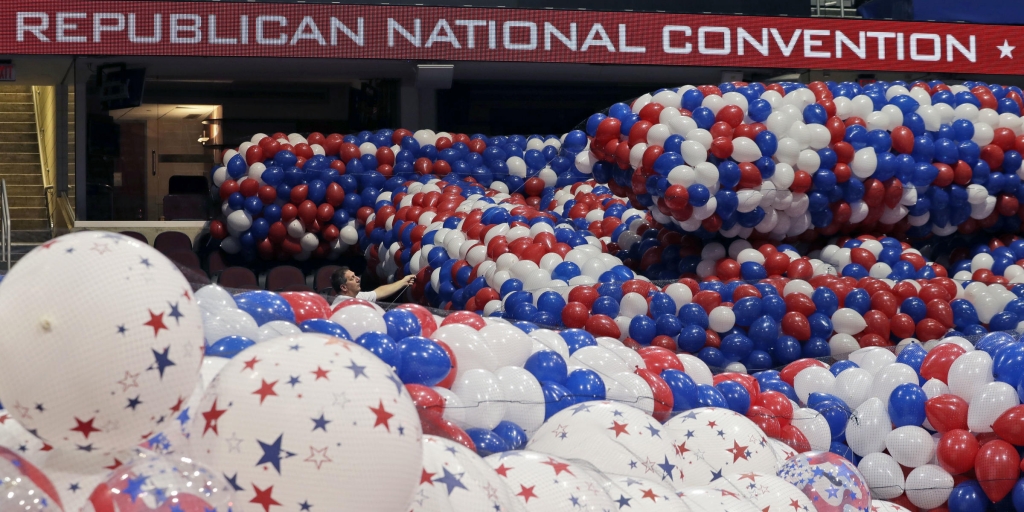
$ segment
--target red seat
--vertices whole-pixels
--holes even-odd
[[[335,295],[331,280],[333,273],[341,266],[333,265],[327,265],[317,270],[314,281],[314,288],[318,293],[332,296]]]
[[[197,289],[203,286],[211,284],[211,281],[207,275],[199,268],[186,265],[172,260],[188,282],[192,285],[193,289]]]
[[[159,233],[154,241],[154,247],[162,253],[167,254],[171,252],[182,250],[191,252],[193,250],[191,238],[186,234],[176,231],[168,231]]]
[[[170,259],[177,264],[191,268],[201,272],[202,270],[198,256],[194,253],[190,251],[177,250],[164,254]]]
[[[279,292],[292,285],[299,285],[306,286],[305,276],[300,269],[291,266],[283,265],[271,269],[268,273],[266,279],[266,290]]]
[[[149,242],[147,237],[141,233],[133,231],[121,231],[120,234],[133,238],[144,243],[148,245]]]
[[[223,253],[219,250],[215,250],[207,256],[207,265],[206,269],[210,276],[214,278],[222,273],[228,266],[225,262]]]
[[[255,290],[259,289],[258,281],[255,274],[250,269],[242,267],[229,267],[222,272],[218,280],[218,284],[223,287],[228,288]]]
[[[311,292],[315,293],[315,290],[307,285],[303,284],[293,284],[284,288],[282,291],[289,292]]]

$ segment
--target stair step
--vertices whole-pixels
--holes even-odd
[[[0,154],[11,153],[33,153],[38,154],[39,152],[38,142],[14,142],[6,141],[4,137],[0,137]]]
[[[0,91],[0,103],[32,103],[33,100],[31,92],[12,92]]]
[[[0,164],[5,163],[35,163],[38,167],[40,160],[40,156],[38,152],[27,152],[25,153],[0,153]]]
[[[30,132],[4,132],[0,133],[0,141],[14,143],[14,142],[29,143],[38,143],[38,137],[35,131]]]
[[[28,113],[5,113],[2,117],[3,121],[13,123],[35,123],[35,115],[33,111]]]
[[[0,103],[0,113],[34,113],[34,103],[16,103],[12,102],[10,103]]]
[[[12,185],[8,182],[7,187],[8,193],[10,197],[23,196],[37,196],[42,197],[45,193],[44,188],[40,185]],[[0,178],[4,178],[1,175]]]
[[[8,119],[6,120],[0,120],[0,133],[16,132],[23,133],[29,133],[36,134],[36,126],[34,120],[28,122],[20,121],[13,121]]]
[[[20,219],[47,219],[47,214],[45,206],[18,207],[10,206],[11,220]]]
[[[8,186],[17,185],[25,185],[42,186],[42,178],[40,168],[37,164],[28,168],[16,169],[6,171],[5,167],[10,167],[10,163],[7,166],[0,164],[0,179],[5,180]]]
[[[46,204],[46,199],[44,195],[32,196],[19,196],[9,195],[8,200],[9,207],[13,208],[45,208]]]
[[[45,242],[51,238],[51,234],[49,230],[18,230],[12,229],[11,238],[12,244],[25,243],[37,244]]]
[[[48,230],[49,226],[48,222],[45,218],[39,219],[18,219],[12,217],[11,221],[12,233],[21,230]]]

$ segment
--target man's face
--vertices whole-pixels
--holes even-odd
[[[351,270],[346,272],[345,277],[345,286],[347,291],[352,294],[357,293],[361,291],[360,286],[361,279]]]

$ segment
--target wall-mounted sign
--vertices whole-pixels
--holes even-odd
[[[5,2],[0,5],[0,49],[13,54],[229,56],[300,58],[389,59],[439,61],[481,61],[693,66],[739,68],[772,68],[971,73],[1024,75],[1024,32],[1013,26],[837,19],[624,12],[363,5],[124,1],[40,0],[31,3]]]
[[[16,79],[14,63],[10,60],[0,60],[0,81],[15,81]]]

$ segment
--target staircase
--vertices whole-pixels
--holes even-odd
[[[12,233],[12,257],[13,263],[37,245],[48,240],[51,236],[40,164],[40,155],[36,127],[32,90],[31,86],[1,86],[0,91],[0,179],[6,180],[9,199]]]

